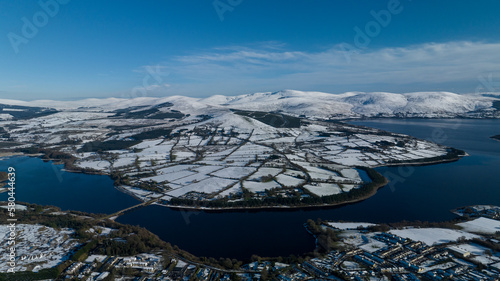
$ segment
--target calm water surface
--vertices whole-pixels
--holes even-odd
[[[139,203],[136,199],[119,191],[113,187],[113,182],[108,176],[63,172],[63,165],[53,165],[52,162],[43,162],[40,158],[24,157],[13,157],[6,159],[0,159],[0,171],[7,171],[8,167],[14,167],[16,171],[15,197],[16,201],[58,206],[63,210],[75,210],[96,213],[111,213]],[[7,192],[0,194],[0,200],[6,200],[8,197]]]

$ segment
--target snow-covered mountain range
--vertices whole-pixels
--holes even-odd
[[[370,93],[358,92],[349,92],[341,94],[332,94],[320,92],[310,92],[290,90],[275,92],[256,93],[237,96],[227,96],[217,95],[207,98],[193,98],[181,96],[172,96],[159,98],[141,97],[130,99],[109,98],[105,99],[88,99],[76,101],[58,101],[42,100],[32,101],[0,100],[0,104],[47,108],[53,108],[59,110],[82,110],[106,112],[119,109],[134,108],[142,107],[143,109],[168,103],[171,109],[178,110],[186,114],[202,114],[222,108],[271,112],[282,112],[290,115],[299,116],[315,117],[323,119],[327,118],[386,117],[455,117],[496,118],[500,117],[500,96],[489,93],[484,95],[476,94],[472,95],[458,94],[447,92],[431,92],[397,93],[375,92]],[[0,115],[0,119],[9,119],[9,108],[4,107]]]
[[[205,103],[241,109],[265,111],[282,111],[290,114],[323,117],[369,117],[378,116],[443,117],[465,116],[473,112],[491,112],[495,111],[494,105],[498,106],[499,98],[486,97],[478,95],[462,95],[446,92],[419,92],[402,94],[379,92],[370,93],[356,92],[350,92],[338,95],[318,92],[306,92],[288,90],[272,93],[259,93],[234,97],[214,96],[201,101]]]

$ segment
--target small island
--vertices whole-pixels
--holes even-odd
[[[500,141],[500,135],[496,135],[491,137],[489,137],[495,140]]]

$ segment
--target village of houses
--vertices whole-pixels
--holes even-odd
[[[474,206],[455,210],[456,215],[468,215],[468,220],[457,224],[461,229],[407,227],[383,231],[371,231],[375,224],[367,223],[323,222],[321,228],[334,230],[341,239],[338,243],[339,249],[313,258],[306,258],[302,263],[288,264],[263,259],[247,264],[236,270],[228,270],[205,265],[160,252],[146,253],[125,257],[90,254],[84,261],[71,263],[60,276],[60,280],[109,280],[111,272],[119,270],[123,275],[113,276],[114,280],[268,280],[272,277],[276,280],[437,280],[499,280],[500,272],[500,257],[498,236],[500,229],[500,221],[495,219],[500,215],[500,207],[490,206]],[[35,271],[53,267],[69,258],[70,254],[81,246],[73,236],[72,229],[56,229],[38,225],[21,224],[16,226],[17,236],[16,271]],[[8,256],[5,235],[0,246],[0,272],[6,272],[8,268]],[[101,236],[107,236],[114,230],[110,228],[94,227],[89,231]],[[0,225],[0,233],[8,234],[7,225]],[[127,276],[123,269],[134,269],[134,274]]]

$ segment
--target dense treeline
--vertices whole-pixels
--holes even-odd
[[[75,237],[84,240],[89,238],[92,235],[86,231],[96,223],[92,220],[78,217],[78,214],[82,214],[86,217],[99,217],[99,215],[83,213],[81,212],[72,212],[72,214],[50,214],[56,212],[60,212],[59,208],[52,206],[45,206],[43,207],[39,205],[26,203],[17,202],[17,204],[26,205],[31,211],[17,211],[16,214],[17,223],[21,224],[38,224],[56,229],[67,228],[75,229]],[[0,220],[6,221],[8,214],[7,210],[0,211]]]
[[[486,240],[475,238],[473,238],[472,241],[477,244],[481,246],[485,247],[492,250],[496,252],[500,252],[500,244],[492,242],[491,240]]]
[[[33,146],[29,147],[16,149],[18,150],[15,151],[27,154],[44,154],[43,159],[68,160],[73,159],[75,158],[71,155],[66,153],[51,149],[43,148],[41,148],[37,146]]]
[[[21,143],[10,141],[1,141],[0,144],[0,149],[9,149],[15,146],[17,146],[21,145]],[[0,138],[9,138],[8,134],[3,134],[5,135],[0,134]]]
[[[131,136],[134,140],[139,140],[141,141],[147,139],[156,139],[156,138],[169,136],[172,130],[170,129],[157,129],[153,130],[147,131]]]
[[[74,164],[76,158],[70,154],[58,151],[53,149],[41,148],[37,146],[33,146],[31,147],[16,149],[17,152],[28,154],[43,154],[42,159],[45,161],[54,160],[64,162],[65,168],[70,169],[75,169]],[[84,172],[87,170],[85,169],[77,169],[75,170],[80,170]],[[89,172],[93,172],[90,169]]]
[[[107,222],[106,226],[114,228],[118,230],[110,233],[109,239],[102,240],[96,250],[96,253],[107,255],[115,255],[128,256],[151,251],[160,248],[172,250],[172,247],[157,236],[145,229],[137,226],[125,225],[118,225],[117,223]]]
[[[53,280],[57,278],[68,265],[67,263],[63,263],[55,267],[41,270],[37,272],[28,271],[24,271],[13,273],[0,273],[0,281],[15,281],[38,280]]]
[[[333,250],[338,250],[338,243],[341,239],[338,236],[338,231],[333,230],[332,228],[328,228],[322,227],[323,223],[324,223],[321,219],[317,219],[317,221],[312,221],[314,220],[310,219],[305,224],[306,229],[316,238],[316,244],[317,248],[316,251],[321,254],[328,253]]]
[[[48,161],[53,160],[57,162],[63,162],[65,169],[70,170],[77,172],[81,172],[91,174],[103,174],[99,171],[91,168],[81,168],[74,165],[76,158],[70,154],[58,151],[53,149],[42,148],[35,146],[31,146],[33,147],[15,149],[15,151],[27,154],[43,154],[42,160],[47,162]]]
[[[0,105],[0,110],[3,110],[4,108],[9,109],[16,109],[12,111],[9,111],[9,114],[12,115],[14,120],[23,120],[40,117],[46,116],[57,113],[58,111],[54,109],[50,108],[36,107],[27,106],[13,105],[7,105],[4,104]]]
[[[114,171],[112,173],[111,171],[110,178],[114,181],[114,185],[116,186],[123,185],[130,185],[130,180],[128,176],[126,175],[121,174],[120,172]]]
[[[410,226],[420,228],[440,228],[457,229],[461,229],[461,227],[455,224],[462,222],[465,220],[462,218],[456,218],[455,220],[449,221],[438,222],[420,221],[419,220],[415,221],[405,221],[405,220],[400,222],[390,223],[388,225],[393,228],[401,228]]]
[[[4,171],[1,171],[0,174],[0,182],[6,181],[8,178],[8,173]]]
[[[127,149],[128,148],[141,142],[138,140],[110,140],[108,141],[94,141],[85,143],[78,151],[79,152],[96,152],[100,151],[117,150]]]
[[[176,110],[164,111],[159,111],[160,106],[155,106],[155,107],[148,109],[134,111],[126,110],[120,110],[116,111],[116,115],[111,117],[116,117],[130,119],[167,119],[165,118],[179,119],[190,115],[186,115],[181,112]]]
[[[300,128],[301,124],[301,119],[296,117],[279,113],[275,113],[255,111],[231,110],[236,114],[249,117],[259,121],[276,128]]]
[[[79,261],[81,262],[85,260],[88,256],[89,251],[95,248],[97,244],[97,241],[94,240],[86,244],[78,250],[71,256],[71,260],[75,261]]]

